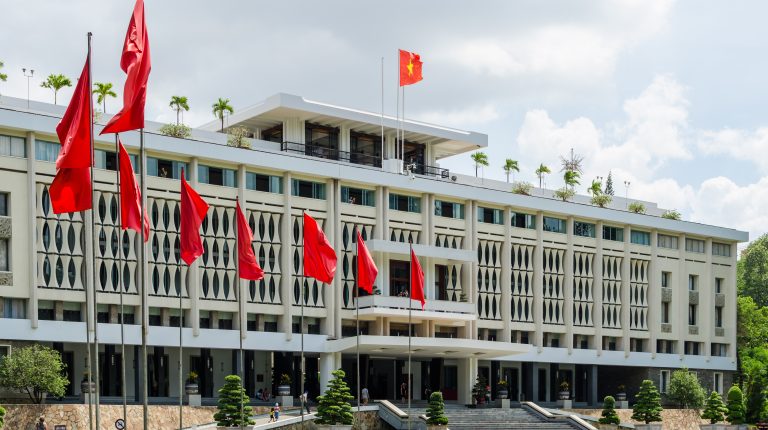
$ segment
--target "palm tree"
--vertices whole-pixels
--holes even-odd
[[[71,87],[72,85],[71,80],[62,74],[50,74],[47,78],[41,85],[41,87],[51,89],[54,91],[54,101],[57,105],[57,94],[59,90],[65,87]]]
[[[579,180],[580,176],[579,172],[574,170],[567,170],[564,174],[564,180],[566,187],[570,186],[572,190],[575,186],[580,184]]]
[[[505,172],[507,181],[509,184],[509,179],[510,173],[514,171],[519,172],[519,165],[517,160],[507,159],[506,158],[503,168]]]
[[[5,82],[7,79],[7,74],[0,73],[0,81]],[[4,64],[1,60],[0,63],[0,69],[4,67]]]
[[[185,96],[172,96],[169,106],[176,111],[177,117],[177,125],[179,125],[179,117],[182,110],[189,111],[188,98]]]
[[[230,100],[228,99],[218,98],[217,102],[212,105],[213,114],[221,120],[221,132],[225,131],[224,130],[224,117],[226,113],[232,114],[234,111],[233,107],[229,104]]]
[[[542,188],[542,184],[544,175],[551,173],[551,171],[547,166],[542,163],[538,166],[540,167],[536,169],[535,173],[539,179],[540,183],[540,187],[538,188]]]
[[[103,104],[103,112],[106,113],[106,101],[107,97],[111,97],[115,98],[118,95],[112,90],[113,84],[111,83],[98,83],[94,83],[95,89],[94,87],[93,94],[97,95],[97,103]]]
[[[602,188],[602,184],[601,182],[597,180],[593,180],[591,185],[587,190],[593,197],[597,197],[603,193]]]
[[[488,166],[489,164],[487,155],[483,152],[479,151],[472,154],[471,153],[471,157],[475,164],[476,170],[476,177],[478,177],[478,173],[480,165],[481,166]]]

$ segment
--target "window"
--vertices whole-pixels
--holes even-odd
[[[566,234],[566,220],[552,217],[548,217],[544,216],[543,219],[543,225],[542,227],[544,231]]]
[[[727,344],[719,343],[712,343],[711,346],[711,355],[714,356],[724,357],[727,356]]]
[[[669,370],[661,370],[660,373],[659,389],[660,393],[666,393],[668,389],[670,377],[670,374]]]
[[[695,326],[697,323],[697,305],[693,304],[689,304],[688,323],[691,326]]]
[[[713,375],[713,385],[712,389],[719,394],[723,395],[723,374],[720,372],[714,372]]]
[[[35,152],[36,150],[35,159],[41,161],[54,162],[57,160],[60,150],[61,145],[59,143],[41,140],[36,140],[35,144]]]
[[[198,165],[198,178],[199,182],[207,184],[231,187],[237,187],[237,182],[235,170],[222,168],[213,167],[202,165]]]
[[[715,278],[715,293],[717,294],[721,294],[723,291],[723,286],[724,278]]]
[[[9,210],[8,206],[9,198],[9,194],[7,193],[0,193],[0,216],[9,216]]]
[[[724,327],[723,326],[723,307],[721,306],[716,306],[715,309],[715,327],[720,328]]]
[[[694,239],[690,239],[686,238],[686,251],[691,252],[700,253],[704,253],[705,246],[705,242],[702,240]]]
[[[151,176],[166,178],[180,179],[182,168],[185,172],[185,179],[190,180],[190,173],[187,167],[187,163],[178,161],[160,159],[152,157],[147,157],[147,174]]]
[[[662,272],[661,275],[661,284],[662,288],[671,288],[670,280],[671,278],[671,272]]]
[[[22,319],[26,318],[26,301],[23,299],[14,299],[6,297],[3,301],[3,311],[2,316],[3,318]]]
[[[55,315],[54,304],[52,301],[44,300],[40,300],[38,303],[38,320],[55,320]]]
[[[623,242],[624,241],[623,234],[623,228],[617,227],[607,226],[603,226],[603,239],[607,240]]]
[[[408,297],[408,287],[410,280],[410,264],[408,261],[390,260],[390,275],[389,284],[390,288],[389,295],[391,296]]]
[[[616,351],[617,347],[617,341],[615,337],[604,337],[603,340],[603,349],[605,350],[612,351]]]
[[[713,242],[712,245],[712,254],[718,256],[727,257],[731,257],[731,247],[729,244]]]
[[[325,184],[309,181],[294,179],[292,181],[292,195],[294,196],[318,199],[325,199]]]
[[[578,236],[595,238],[595,228],[596,228],[595,224],[577,221],[574,221],[574,234]]]
[[[669,302],[662,302],[661,307],[661,323],[665,324],[669,324],[670,322],[669,315],[670,305],[669,307]]]
[[[443,217],[458,219],[464,219],[464,204],[435,200],[435,215]]]
[[[673,354],[675,351],[675,341],[669,340],[657,339],[657,353],[662,353]]]
[[[356,205],[360,205],[374,207],[375,205],[375,192],[372,190],[348,187],[343,185],[341,188],[341,202]]]
[[[700,343],[698,342],[690,341],[686,341],[684,345],[684,351],[685,355],[701,355],[700,347]]]
[[[632,230],[630,235],[631,243],[641,245],[650,246],[650,233],[648,232]]]
[[[73,302],[64,302],[63,305],[63,320],[73,322],[82,322],[81,309],[81,304]]]
[[[279,124],[271,128],[262,131],[262,140],[273,142],[282,143],[283,141],[283,124]]]
[[[350,152],[349,156],[352,163],[380,167],[381,165],[381,157],[382,139],[380,136],[370,135],[354,132],[350,132]]]
[[[630,341],[630,350],[633,352],[644,352],[645,350],[645,341],[644,339],[636,338],[631,338]]]
[[[331,159],[338,159],[338,139],[339,133],[337,128],[332,128],[310,123],[306,123],[305,130],[305,153],[312,156]]]
[[[10,271],[9,256],[9,252],[8,239],[0,239],[0,272],[6,272]]]
[[[698,289],[698,276],[696,275],[689,275],[688,279],[689,279],[688,283],[688,287],[689,291],[697,291]]]
[[[251,172],[246,172],[246,188],[248,189],[265,192],[282,194],[282,178],[278,176],[265,175]]]
[[[492,224],[503,225],[503,211],[500,209],[478,207],[478,221],[482,223],[487,223]]]
[[[522,213],[511,212],[510,217],[511,221],[511,225],[514,227],[520,228],[535,229],[535,215],[528,214]]]
[[[25,146],[26,142],[25,138],[21,137],[2,135],[0,135],[0,155],[6,156],[19,157],[26,157],[26,150]]]
[[[669,235],[657,234],[658,242],[658,246],[663,248],[674,249],[678,249],[678,237]]]
[[[94,166],[97,168],[109,170],[113,170],[113,171],[117,169],[117,160],[114,152],[107,151],[96,149],[94,152]]]
[[[200,328],[203,329],[210,329],[211,327],[211,322],[210,311],[200,311],[199,324]]]
[[[162,326],[162,319],[161,310],[160,308],[150,307],[149,309],[148,322],[150,326]]]
[[[9,345],[0,345],[0,361],[11,354],[11,346]]]
[[[409,196],[390,193],[389,198],[389,208],[393,210],[416,213],[421,213],[421,198],[416,196]]]

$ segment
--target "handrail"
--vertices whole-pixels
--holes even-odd
[[[398,407],[391,403],[390,401],[386,400],[379,400],[378,403],[383,406],[384,406],[384,408],[390,411],[396,415],[400,418],[408,418],[408,414],[403,411]]]
[[[449,169],[417,163],[405,163],[405,169],[415,174],[421,175],[432,176],[447,179],[450,177],[450,173]]]
[[[382,167],[381,157],[375,155],[358,152],[343,151],[336,148],[330,148],[314,144],[285,141],[281,145],[281,151],[297,153],[319,158],[343,161],[352,163],[377,167]]]
[[[565,419],[569,421],[578,428],[585,430],[598,430],[596,428],[581,418],[573,414],[564,413],[563,415],[555,415],[546,409],[530,401],[521,402],[521,406],[529,409],[534,413],[539,415],[546,419],[551,420]]]

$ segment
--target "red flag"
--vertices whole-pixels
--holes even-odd
[[[378,274],[378,270],[364,242],[359,229],[357,232],[357,283],[359,288],[361,288],[370,294],[373,294],[373,285]]]
[[[337,258],[334,250],[329,243],[326,236],[312,217],[305,213],[303,218],[304,246],[303,250],[304,266],[304,276],[312,277],[324,283],[331,283],[335,274],[337,263]]]
[[[141,191],[135,177],[130,158],[121,142],[118,141],[119,150],[120,188],[121,222],[124,230],[130,228],[141,234],[141,222],[141,199],[142,201]],[[148,214],[145,209],[143,218],[144,228],[144,242],[148,240],[150,227]]]
[[[262,269],[258,264],[252,246],[253,237],[252,232],[249,226],[238,202],[236,206],[238,245],[238,261],[239,277],[243,279],[256,280],[262,279],[264,273]]]
[[[111,119],[100,134],[120,132],[144,128],[144,111],[147,87],[147,83],[151,68],[149,40],[146,27],[143,0],[137,0],[133,12],[126,35],[120,64],[122,69],[127,75],[124,87],[122,110]]]
[[[422,80],[422,63],[418,54],[413,53],[399,49],[400,79],[400,86],[412,85]]]
[[[188,184],[185,179],[185,175],[182,168],[181,176],[180,243],[180,254],[182,259],[190,266],[196,258],[203,254],[203,246],[199,231],[200,226],[208,210],[209,206]]]
[[[90,168],[86,167],[84,168],[71,168],[60,169],[57,173],[49,189],[49,193],[52,207],[55,214],[68,213],[92,209],[92,196]]]
[[[90,108],[91,110],[91,87],[89,77],[89,63],[87,59],[67,109],[56,129],[61,147],[56,163],[56,169],[73,168],[86,168],[92,165]]]
[[[418,300],[422,303],[422,311],[425,307],[424,284],[424,273],[417,257],[412,248],[411,249],[411,290],[410,300]]]

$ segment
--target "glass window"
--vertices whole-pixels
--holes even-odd
[[[7,272],[9,271],[8,239],[0,239],[0,271]]]
[[[691,252],[700,253],[704,253],[705,243],[703,240],[693,239],[686,238],[686,251]]]
[[[661,277],[661,284],[662,288],[671,288],[670,280],[671,278],[671,272],[662,272]]]
[[[697,305],[693,304],[689,304],[689,313],[688,324],[691,326],[695,326],[697,323]]]
[[[341,186],[341,201],[344,203],[374,207],[375,205],[375,192],[371,190]]]
[[[0,216],[9,216],[9,207],[8,209],[9,194],[7,193],[0,193]]]
[[[731,255],[731,247],[729,244],[713,242],[712,245],[712,254],[717,256],[730,257]]]
[[[617,227],[607,226],[603,226],[603,239],[607,240],[623,242],[624,241],[623,234],[623,228]]]
[[[389,209],[407,212],[420,213],[421,211],[421,198],[416,196],[409,196],[390,193],[389,198]]]
[[[324,158],[334,159],[338,159],[338,142],[339,132],[337,128],[323,126],[307,122],[305,128],[305,151],[307,155]]]
[[[522,213],[511,212],[510,217],[511,221],[511,225],[514,227],[531,229],[535,229],[535,215],[528,214]]]
[[[109,170],[116,170],[117,166],[117,161],[114,152],[97,149],[94,152],[94,158],[95,156],[94,164],[96,168],[104,169]]]
[[[503,210],[499,209],[478,207],[478,221],[482,223],[496,224],[501,225],[503,224]]]
[[[262,131],[262,140],[280,143],[284,142],[283,141],[283,124],[279,124],[271,128]]]
[[[661,322],[665,324],[667,324],[670,322],[669,317],[669,302],[662,302]]]
[[[724,278],[715,278],[715,293],[719,294],[723,292],[723,286]]]
[[[198,165],[198,178],[199,182],[207,184],[231,187],[237,187],[236,172],[231,169],[220,168],[202,165]]]
[[[678,237],[674,236],[666,235],[662,234],[658,234],[657,239],[658,237],[658,246],[663,248],[674,249],[678,249]]]
[[[595,224],[577,221],[574,221],[574,234],[578,236],[595,238],[595,228],[596,228]]]
[[[380,136],[361,134],[362,133],[350,132],[350,152],[349,156],[352,163],[380,167],[381,165],[381,154],[382,140]]]
[[[36,156],[36,160],[42,161],[55,162],[58,157],[60,150],[61,145],[55,142],[40,140],[36,140],[35,145]]]
[[[717,343],[712,343],[711,346],[711,355],[714,356],[723,357],[727,356],[727,344]]]
[[[545,231],[559,233],[566,233],[566,220],[552,217],[548,217],[544,216],[543,219],[543,230]]]
[[[723,374],[719,372],[714,372],[713,375],[713,391],[714,391],[721,395],[723,394]],[[712,344],[713,354],[711,355],[717,355],[713,352],[715,352],[715,345],[717,344]]]
[[[697,291],[698,289],[698,276],[696,275],[689,275],[689,279],[688,286],[690,291]]]
[[[686,341],[684,344],[684,353],[687,355],[700,355],[700,342]]]
[[[460,203],[456,203],[443,201],[439,200],[435,200],[435,215],[443,217],[459,219],[464,219],[464,205]]]
[[[659,389],[660,393],[665,393],[667,392],[670,376],[670,372],[667,370],[661,370],[660,373]]]
[[[259,191],[275,193],[282,193],[282,178],[278,176],[266,175],[250,172],[246,172],[246,188],[249,189]]]
[[[715,327],[720,328],[724,327],[723,326],[723,307],[721,306],[716,306],[715,309]]]
[[[318,199],[325,199],[325,184],[309,181],[294,179],[292,181],[292,195],[294,196]]]
[[[26,142],[25,138],[13,136],[0,135],[0,155],[6,156],[19,157],[26,157],[26,148],[25,144]]]
[[[181,179],[182,168],[185,172],[185,179],[190,181],[190,173],[186,163],[178,161],[160,159],[152,157],[147,157],[147,175],[165,178]],[[135,167],[138,164],[134,164]]]
[[[636,244],[648,246],[650,245],[650,233],[642,231],[631,230],[631,243]]]
[[[20,319],[26,319],[26,301],[23,299],[12,299],[6,297],[3,301],[3,311],[2,316],[3,318]]]

